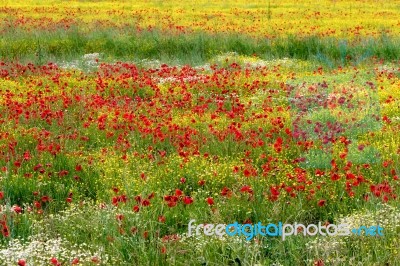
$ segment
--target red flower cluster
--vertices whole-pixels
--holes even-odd
[[[173,207],[176,206],[179,201],[183,202],[185,205],[189,205],[193,203],[193,198],[189,196],[185,196],[181,190],[180,189],[176,189],[175,192],[176,193],[172,195],[168,195],[164,196],[164,199],[167,204],[169,207]]]

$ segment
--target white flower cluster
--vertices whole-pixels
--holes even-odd
[[[158,84],[170,83],[174,82],[178,82],[180,80],[177,78],[173,77],[170,77],[166,78],[157,78]],[[183,82],[188,82],[202,80],[202,76],[190,76],[183,78]]]
[[[137,64],[142,67],[145,68],[149,68],[153,69],[160,68],[162,64],[162,62],[158,60],[142,59],[144,60],[139,61]]]
[[[395,229],[400,226],[398,222],[400,218],[400,210],[395,207],[391,206],[387,204],[382,204],[377,206],[377,210],[374,212],[370,211],[366,212],[359,212],[355,213],[350,216],[345,217],[339,220],[339,223],[348,223],[350,228],[357,228],[361,226],[368,226],[379,225],[384,228],[384,231],[391,231]]]
[[[380,204],[375,211],[361,211],[353,213],[352,215],[340,218],[337,224],[348,224],[350,228],[358,228],[361,226],[374,226],[378,225],[383,227],[383,234],[396,232],[400,226],[398,222],[400,217],[400,211],[398,208],[385,204]],[[323,258],[330,258],[330,261],[335,265],[340,265],[345,262],[341,256],[346,246],[346,241],[349,237],[334,236],[329,237],[318,237],[307,243],[306,244],[307,249],[321,255]]]
[[[103,253],[102,249],[98,248],[96,252],[90,251],[94,248],[89,249],[86,244],[77,245],[73,245],[61,237],[51,238],[45,234],[37,234],[31,236],[25,241],[18,239],[12,239],[8,244],[8,245],[0,249],[0,265],[15,265],[20,259],[25,260],[26,265],[49,265],[51,259],[55,258],[60,262],[68,262],[69,265],[74,259],[78,259],[80,263],[90,263],[88,262],[98,261],[102,264],[106,264],[109,259],[107,255]]]
[[[88,54],[84,54],[80,60],[75,60],[68,62],[63,61],[63,62],[59,64],[59,67],[65,69],[87,70],[97,70],[99,64],[97,60],[98,59],[100,59],[101,55],[102,54],[96,53],[92,53]]]
[[[83,58],[85,61],[93,63],[94,62],[100,57],[100,54],[98,53],[89,53],[91,54],[87,54],[83,55]]]
[[[192,248],[200,251],[204,249],[206,245],[219,244],[217,245],[224,244],[228,244],[231,246],[242,246],[247,248],[256,250],[260,248],[262,241],[247,241],[245,237],[232,237],[225,234],[221,236],[215,235],[210,236],[203,234],[198,234],[200,235],[195,234],[189,235],[184,233],[179,235],[179,242],[189,244]]]
[[[400,72],[400,68],[394,64],[383,64],[385,65],[378,66],[376,69],[376,71],[380,72],[389,73],[393,73],[395,74]]]

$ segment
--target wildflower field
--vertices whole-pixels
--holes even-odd
[[[371,0],[272,1],[127,1],[3,0],[0,6],[0,265],[239,265],[400,265],[400,203],[400,2]],[[350,228],[381,226],[383,235],[353,234],[345,236],[318,235],[305,237],[301,230],[286,238],[257,235],[248,240],[245,235],[223,236],[188,233],[189,221],[194,219],[199,224],[255,224],[259,223],[348,224]]]

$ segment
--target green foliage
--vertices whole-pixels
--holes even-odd
[[[5,33],[0,44],[0,57],[5,60],[35,61],[39,59],[43,61],[54,59],[61,60],[79,57],[86,53],[92,53],[96,52],[105,54],[107,58],[120,59],[155,59],[167,62],[180,61],[180,63],[202,63],[221,53],[232,52],[249,56],[256,54],[263,59],[280,58],[285,57],[306,60],[315,60],[328,65],[337,65],[358,64],[373,57],[389,60],[396,60],[400,57],[399,40],[385,36],[375,39],[364,39],[350,42],[350,41],[331,38],[319,38],[315,36],[305,37],[299,37],[292,35],[275,39],[253,38],[236,34],[211,34],[200,32],[181,34],[173,34],[163,33],[156,30],[139,32],[114,32],[104,29],[85,34],[76,29],[70,29],[65,31],[47,32],[31,32]],[[41,36],[39,40],[36,36]]]

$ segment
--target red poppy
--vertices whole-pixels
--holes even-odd
[[[30,151],[26,151],[23,156],[26,161],[28,161],[32,158],[29,152]]]
[[[322,207],[323,206],[326,204],[326,200],[322,200],[322,199],[318,201],[318,206]]]
[[[320,259],[314,262],[314,266],[324,266],[324,264],[323,260]]]
[[[50,259],[51,264],[58,266],[62,264],[57,260],[58,259],[54,257]]]
[[[274,146],[275,151],[278,153],[280,153],[282,151],[282,147],[283,139],[280,137],[278,137],[276,141],[273,146]]]
[[[136,234],[137,232],[137,227],[133,227],[135,226],[131,227],[131,228],[130,230],[132,234]]]
[[[158,217],[158,221],[162,223],[165,223],[166,219],[165,216],[161,215]]]
[[[165,197],[164,195],[164,200],[166,201],[170,201],[171,200],[171,196],[170,195],[166,195]]]
[[[9,230],[7,226],[6,225],[2,225],[2,233],[4,237],[9,237]]]
[[[221,192],[221,195],[229,198],[230,196],[231,198],[232,192],[229,188],[225,187],[224,187]]]
[[[141,173],[140,176],[142,180],[146,180],[146,176],[145,173]]]
[[[137,203],[141,203],[142,200],[140,195],[138,195],[134,197],[134,199]]]
[[[179,197],[180,196],[184,193],[179,189],[176,189],[175,191],[175,195]]]
[[[141,204],[143,205],[141,206],[149,206],[150,205],[150,201],[146,199],[144,200],[143,200]]]
[[[117,213],[116,218],[118,221],[122,221],[124,218],[123,214],[118,214]]]
[[[169,206],[167,207],[173,207],[177,205],[177,202],[175,201],[169,201],[167,205]]]
[[[91,261],[94,263],[98,264],[99,262],[100,264],[100,261],[98,257],[92,257]]]
[[[247,169],[244,169],[243,173],[245,177],[250,177],[251,173],[251,171],[250,170],[246,168]]]
[[[14,212],[18,213],[18,214],[22,212],[22,208],[17,205],[14,205],[13,208]]]
[[[210,206],[213,205],[214,205],[214,201],[212,197],[208,197],[206,200],[209,206],[210,204]]]
[[[193,203],[193,199],[189,196],[185,196],[183,200],[184,204],[188,205]]]
[[[80,165],[76,165],[75,168],[76,171],[82,171],[82,166]]]
[[[168,251],[167,250],[165,246],[162,246],[161,249],[161,253],[164,254]]]
[[[63,177],[67,175],[68,175],[69,172],[67,170],[63,170],[58,173],[59,177]]]
[[[43,196],[41,199],[42,202],[46,202],[50,201],[50,198],[47,196]]]
[[[336,181],[340,179],[340,178],[339,174],[335,173],[332,173],[331,175],[331,179],[332,181]]]
[[[112,203],[114,206],[118,206],[118,197],[113,197],[112,199]]]
[[[240,189],[240,192],[244,193],[245,192],[252,194],[253,192],[252,188],[250,186],[246,185],[244,186]]]

